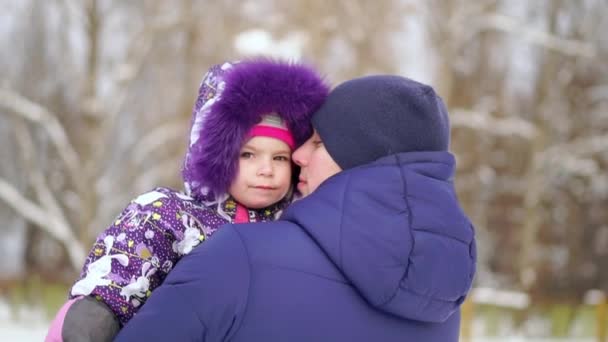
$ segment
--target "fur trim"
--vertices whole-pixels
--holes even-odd
[[[311,116],[320,106],[329,92],[329,87],[315,70],[305,65],[260,58],[242,61],[233,65],[228,64],[210,69],[201,86],[194,112],[190,147],[187,153],[183,173],[184,179],[192,195],[211,195],[215,197],[226,192],[237,173],[238,165],[238,155],[250,129],[260,121],[263,115],[274,112],[283,118],[299,147],[312,133]]]

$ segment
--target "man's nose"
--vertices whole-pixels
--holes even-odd
[[[304,156],[304,151],[303,149],[304,145],[293,152],[292,157],[293,162],[297,165],[301,167],[305,166],[306,164]]]

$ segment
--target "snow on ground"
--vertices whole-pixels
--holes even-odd
[[[2,341],[39,342],[44,340],[48,328],[46,324],[36,324],[20,322],[2,321],[0,324],[0,341]]]
[[[0,298],[0,341],[18,341],[23,342],[38,341],[43,341],[47,331],[49,324],[42,311],[30,308],[24,307],[13,313],[6,301]]]
[[[2,321],[0,324],[0,341],[17,341],[24,342],[43,341],[48,328],[48,323],[39,323],[10,322]],[[596,340],[592,338],[582,339],[578,339],[566,338],[562,339],[511,337],[489,338],[479,337],[477,338],[473,338],[471,342],[595,342]]]
[[[38,342],[44,340],[49,324],[42,311],[29,308],[23,308],[14,314],[6,302],[0,299],[0,341]],[[544,338],[528,338],[520,336],[513,336],[511,337],[497,337],[493,338],[479,337],[473,338],[471,342],[595,342],[596,340],[592,338],[573,339],[573,338],[556,339]]]

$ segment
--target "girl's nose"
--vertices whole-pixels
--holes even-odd
[[[257,174],[260,176],[272,176],[273,172],[272,162],[264,161],[259,166]]]

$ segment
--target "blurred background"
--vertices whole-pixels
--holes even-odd
[[[600,341],[607,322],[605,292],[608,288],[608,40],[608,0],[396,0],[354,1],[301,0],[143,1],[94,0],[0,0],[0,137],[0,336],[39,341],[78,273],[93,240],[135,196],[156,186],[181,187],[180,168],[187,141],[190,115],[200,80],[210,65],[253,55],[265,55],[309,62],[322,71],[333,85],[354,77],[377,73],[401,74],[433,85],[449,106],[452,126],[452,149],[458,160],[456,184],[463,206],[475,223],[480,257],[474,289],[463,310],[463,341]]]

